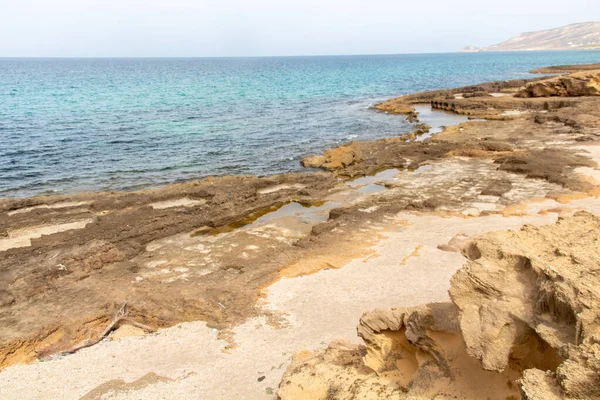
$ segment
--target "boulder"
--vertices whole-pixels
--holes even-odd
[[[326,161],[326,158],[322,155],[311,155],[313,156],[308,156],[306,157],[301,160],[301,164],[305,167],[310,168],[321,168]]]

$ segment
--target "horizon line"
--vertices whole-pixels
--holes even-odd
[[[206,56],[0,56],[0,59],[200,59],[209,58],[213,59],[234,58],[283,58],[306,57],[345,57],[368,56],[383,56],[406,55],[424,55],[447,54],[466,54],[464,55],[499,53],[534,53],[557,52],[589,52],[600,51],[600,49],[569,49],[567,50],[523,50],[501,51],[469,52],[462,51],[428,52],[390,53],[373,53],[351,54],[309,54],[287,55],[256,55]]]

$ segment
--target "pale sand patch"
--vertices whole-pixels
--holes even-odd
[[[363,312],[368,309],[415,305],[435,301],[447,301],[450,276],[465,262],[461,254],[437,250],[437,245],[446,243],[459,233],[473,236],[489,230],[517,228],[526,223],[544,224],[556,221],[556,215],[538,215],[506,219],[499,215],[467,219],[400,213],[396,218],[398,229],[385,233],[373,249],[380,256],[355,259],[339,269],[324,270],[308,276],[281,279],[265,290],[265,307],[285,320],[281,330],[267,324],[264,318],[253,319],[233,330],[236,347],[227,353],[221,351],[227,343],[216,339],[216,333],[200,322],[183,324],[161,331],[153,336],[123,338],[114,342],[108,341],[59,360],[22,366],[13,366],[0,373],[0,394],[3,399],[77,399],[104,383],[116,379],[132,382],[152,372],[174,381],[160,382],[127,392],[108,393],[104,398],[119,399],[209,398],[214,399],[272,399],[285,368],[292,354],[300,350],[321,348],[335,338],[344,338],[357,343],[355,326]],[[399,263],[421,245],[420,256],[407,259],[405,266]]]
[[[157,209],[164,209],[176,207],[190,207],[207,203],[205,199],[197,200],[190,199],[186,197],[180,199],[157,202],[149,204],[152,208]]]
[[[547,145],[561,145],[572,144],[573,142],[574,141],[559,140],[555,140],[553,141],[545,141],[544,143]]]
[[[488,93],[493,97],[502,97],[513,96],[513,94],[509,93],[503,93],[496,92],[492,93]]]
[[[594,144],[590,144],[588,145],[582,145],[572,146],[572,148],[578,150],[582,150],[582,152],[576,154],[586,156],[592,158],[595,162],[599,164],[598,167],[600,167],[600,145]]]
[[[139,336],[145,336],[145,331],[141,328],[130,325],[125,324],[116,329],[110,336],[110,340],[119,340],[126,337]]]
[[[501,212],[505,217],[511,217],[537,214],[546,215],[550,213],[555,213],[559,215],[567,214],[571,214],[577,211],[586,210],[595,214],[600,215],[600,202],[597,197],[584,193],[571,193],[569,201],[563,201],[563,197],[559,196],[558,201],[554,199],[535,199],[525,202],[514,204],[504,208]]]
[[[260,194],[266,194],[275,192],[280,190],[289,189],[301,189],[305,187],[305,185],[299,184],[291,184],[293,185],[285,184],[279,184],[281,185],[277,185],[258,190],[257,192]]]
[[[90,201],[81,201],[79,202],[62,202],[48,205],[46,204],[35,206],[23,208],[7,212],[7,215],[11,216],[12,215],[26,213],[36,209],[57,209],[71,207],[77,207],[93,203]]]
[[[583,167],[576,168],[575,172],[579,173],[586,177],[592,184],[600,185],[600,145],[579,145],[571,147],[578,150],[582,150],[582,152],[576,154],[588,157],[595,161],[598,165],[597,164],[597,168]]]
[[[501,113],[500,116],[518,116],[529,113],[529,111],[515,110],[508,110]]]
[[[580,167],[575,169],[575,172],[580,174],[586,177],[592,183],[596,185],[600,185],[600,170],[588,167]]]
[[[31,246],[31,239],[38,238],[42,236],[75,229],[80,229],[85,228],[85,226],[93,221],[93,218],[84,220],[61,224],[25,228],[12,231],[8,231],[8,237],[0,239],[0,251],[5,251],[12,248],[26,247]]]

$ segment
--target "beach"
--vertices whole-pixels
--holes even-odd
[[[355,346],[364,342],[356,335],[356,326],[365,311],[448,302],[451,277],[467,262],[464,246],[484,233],[550,225],[581,210],[600,216],[600,89],[597,70],[577,72],[561,81],[546,77],[494,82],[406,95],[377,104],[376,111],[411,121],[412,134],[348,143],[302,159],[305,166],[317,169],[261,177],[252,175],[213,177],[133,192],[94,192],[0,200],[0,281],[8,283],[0,288],[0,392],[1,398],[55,399],[268,398],[320,398],[322,386],[286,371],[294,355],[315,353],[340,338]],[[106,336],[101,334],[117,315],[123,317]],[[303,383],[316,391],[302,396],[297,390]],[[79,349],[75,346],[100,336],[98,343]],[[591,248],[586,266],[597,261]],[[506,395],[520,395],[516,383]],[[280,385],[284,371],[290,380]]]

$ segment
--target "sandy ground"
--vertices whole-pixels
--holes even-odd
[[[335,172],[268,177],[235,177],[178,185],[152,191],[127,194],[81,194],[69,199],[29,199],[0,203],[0,274],[14,286],[0,290],[6,368],[0,372],[0,399],[273,399],[284,371],[294,353],[320,348],[336,338],[358,342],[355,325],[364,311],[448,300],[449,279],[466,261],[454,244],[488,231],[520,228],[524,224],[548,224],[556,221],[558,215],[583,209],[600,214],[596,188],[600,182],[597,104],[584,99],[576,126],[567,119],[568,109],[541,123],[521,112],[508,124],[502,121],[471,122],[445,130],[428,142],[406,142],[398,138],[333,148],[326,160]],[[122,302],[129,299],[137,319],[155,326],[172,326],[147,335],[127,325],[120,328],[108,339],[69,356],[52,357],[59,347],[85,339],[86,330],[102,330],[109,320],[106,304]],[[522,103],[508,96],[489,97],[484,102],[497,101],[496,116]],[[51,342],[48,361],[9,365],[27,359]],[[476,100],[461,99],[463,107],[471,107]],[[75,337],[62,328],[75,325]],[[526,103],[535,111],[542,101]],[[347,178],[375,174],[352,181]],[[27,337],[37,331],[40,337]]]
[[[498,215],[474,218],[445,217],[399,213],[395,218],[396,229],[386,233],[375,247],[375,255],[353,260],[340,269],[325,270],[308,276],[281,279],[267,289],[264,306],[279,313],[286,320],[280,329],[272,327],[262,318],[255,318],[233,330],[233,343],[217,339],[217,332],[200,322],[184,323],[146,337],[128,337],[115,341],[105,341],[96,346],[58,360],[8,368],[0,374],[2,397],[8,399],[77,399],[91,392],[92,398],[115,399],[169,399],[173,398],[240,399],[272,399],[287,363],[294,352],[319,348],[335,338],[344,338],[358,343],[355,331],[356,322],[365,310],[448,300],[449,277],[465,262],[461,254],[437,249],[438,245],[445,244],[458,234],[471,236],[491,230],[513,229],[525,224],[546,224],[556,221],[557,213],[539,214],[521,217],[505,217]],[[600,200],[584,199],[568,205],[573,209],[581,207],[600,213]],[[532,211],[541,209],[540,203],[531,203]]]

